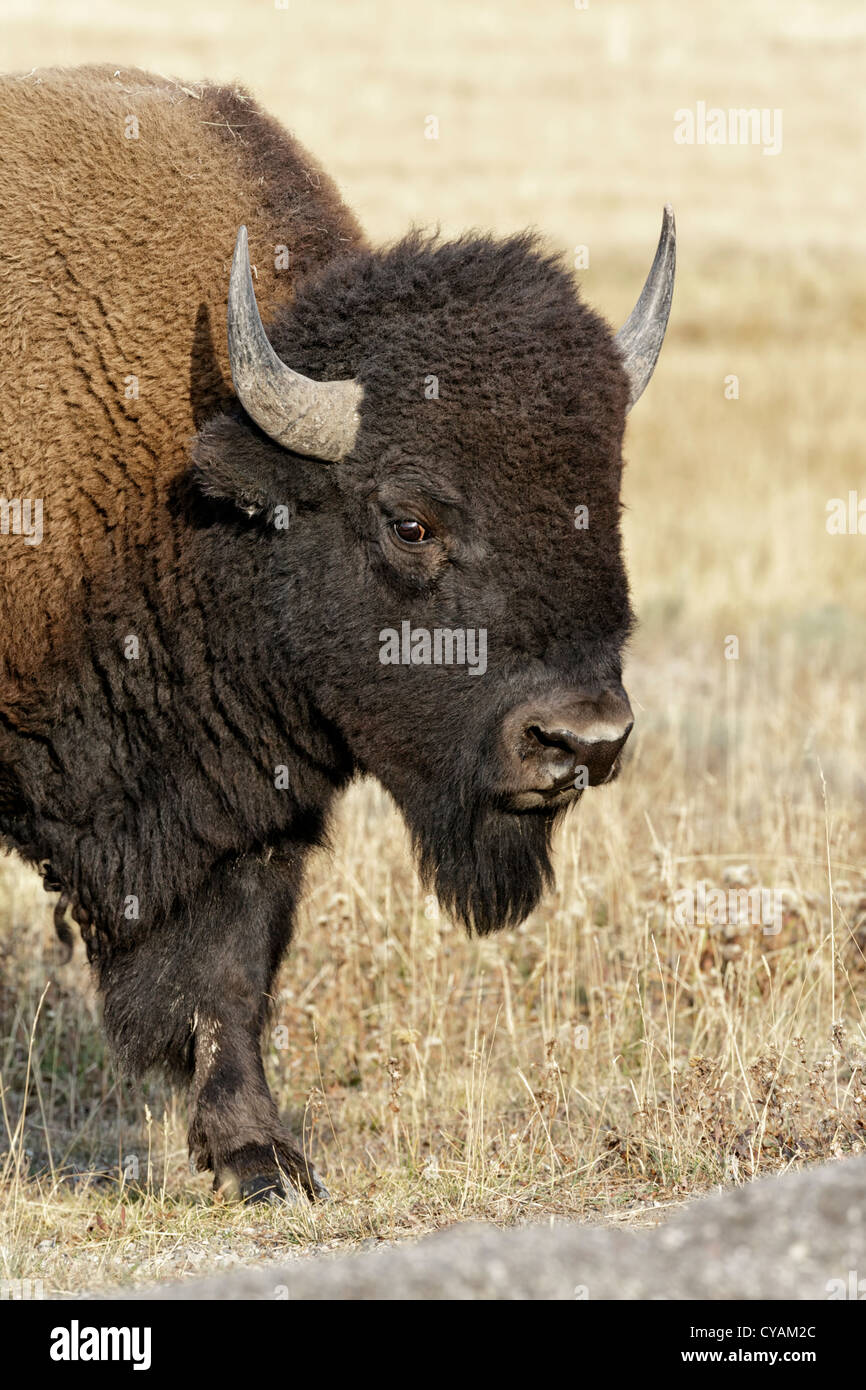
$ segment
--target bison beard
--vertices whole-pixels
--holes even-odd
[[[501,810],[489,797],[470,788],[460,794],[453,784],[440,787],[438,795],[420,795],[409,804],[401,801],[401,809],[411,832],[423,882],[435,891],[441,905],[473,931],[483,935],[522,923],[555,880],[550,855],[552,833],[565,811],[511,813]]]

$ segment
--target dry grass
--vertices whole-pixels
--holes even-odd
[[[358,787],[346,798],[334,834],[336,857],[318,860],[277,1002],[277,1031],[268,1041],[268,1068],[281,1103],[304,1133],[337,1200],[328,1206],[273,1212],[214,1204],[206,1179],[186,1175],[183,1102],[155,1082],[132,1090],[117,1078],[100,1039],[97,1008],[81,961],[56,970],[45,894],[12,860],[0,864],[0,1058],[7,1159],[0,1183],[0,1277],[41,1277],[49,1291],[184,1273],[232,1262],[401,1237],[470,1216],[507,1222],[549,1214],[644,1222],[706,1188],[862,1147],[866,906],[863,766],[866,586],[865,539],[827,535],[825,502],[861,488],[866,282],[861,174],[865,95],[856,80],[866,28],[854,4],[734,3],[702,12],[698,35],[692,5],[494,6],[379,4],[208,5],[135,11],[104,1],[61,11],[31,4],[5,24],[7,65],[110,58],[190,75],[239,75],[329,162],[374,235],[396,236],[409,221],[544,226],[561,246],[590,243],[587,296],[617,320],[627,309],[644,272],[663,198],[676,202],[681,231],[681,272],[673,325],[656,381],[630,423],[627,540],[641,625],[627,675],[639,719],[630,767],[616,786],[588,796],[561,835],[557,892],[519,932],[478,943],[432,914],[416,883],[399,821],[375,786]],[[698,101],[783,107],[784,153],[676,147],[671,139],[672,109]],[[702,880],[726,888],[749,882],[785,893],[782,927],[678,925],[673,894]],[[420,136],[428,112],[443,120],[437,147]],[[740,400],[725,400],[724,376],[739,376]],[[724,638],[739,637],[739,661],[725,661]]]

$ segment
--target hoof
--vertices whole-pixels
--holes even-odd
[[[331,1200],[331,1195],[314,1168],[310,1166],[308,1175],[313,1194],[316,1200],[326,1202]]]
[[[303,1181],[296,1174],[280,1174],[274,1175],[258,1174],[240,1181],[239,1194],[241,1200],[251,1203],[267,1202],[274,1203],[286,1203],[292,1206],[297,1205],[303,1193],[309,1200],[331,1201],[330,1193],[314,1169],[311,1167],[305,1172]]]
[[[299,1189],[292,1184],[286,1184],[277,1176],[257,1175],[241,1181],[239,1189],[240,1199],[247,1203],[261,1203],[297,1205],[300,1200]]]
[[[248,1145],[228,1156],[220,1165],[213,1187],[227,1196],[235,1195],[247,1202],[285,1202],[295,1206],[302,1196],[312,1201],[327,1201],[331,1197],[315,1170],[298,1150],[288,1148],[284,1143],[278,1146],[262,1144]]]

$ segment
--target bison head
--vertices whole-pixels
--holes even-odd
[[[350,754],[355,769],[376,776],[395,798],[413,835],[422,873],[448,908],[479,932],[520,921],[532,908],[550,877],[550,837],[555,821],[591,785],[611,780],[633,721],[621,680],[621,661],[632,618],[620,538],[621,449],[626,413],[652,374],[666,326],[675,269],[673,218],[666,208],[658,252],[641,298],[618,338],[579,298],[571,275],[527,234],[500,241],[471,235],[447,244],[414,234],[389,250],[353,252],[307,280],[265,333],[255,304],[244,229],[238,237],[229,298],[229,342],[234,382],[243,410],[211,420],[195,444],[196,473],[202,488],[260,518],[263,621],[274,624],[287,684]]]

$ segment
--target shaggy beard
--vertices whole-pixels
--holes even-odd
[[[563,812],[511,814],[483,801],[465,802],[454,796],[446,800],[403,809],[415,848],[423,882],[435,892],[441,906],[473,933],[484,934],[520,924],[536,906],[544,893],[553,885],[554,875],[550,855],[552,833]]]

